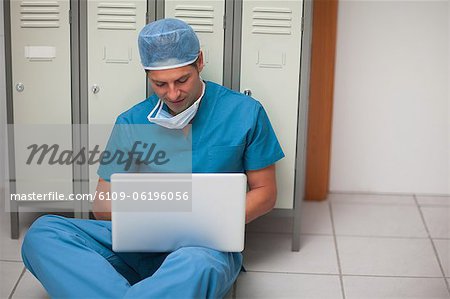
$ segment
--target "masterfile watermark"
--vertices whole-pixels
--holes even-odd
[[[30,152],[25,164],[29,165],[34,162],[39,166],[46,160],[49,165],[69,165],[76,164],[81,165],[85,164],[92,165],[96,164],[105,165],[110,164],[115,162],[118,165],[124,165],[124,170],[129,171],[133,163],[138,165],[143,164],[148,165],[152,164],[159,165],[167,164],[170,160],[164,150],[156,150],[157,144],[155,143],[150,144],[140,141],[135,141],[132,146],[130,151],[126,152],[122,150],[118,149],[111,151],[106,150],[102,151],[99,150],[100,146],[96,144],[92,150],[87,150],[84,146],[77,152],[67,149],[60,151],[60,146],[57,144],[50,145],[46,144],[32,144],[27,147]],[[39,154],[37,159],[35,160],[36,154]],[[143,150],[138,150],[140,146]]]

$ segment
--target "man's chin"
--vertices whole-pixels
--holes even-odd
[[[170,107],[169,105],[169,107],[171,114],[176,115],[182,112],[188,108],[186,107],[181,108],[177,107]]]

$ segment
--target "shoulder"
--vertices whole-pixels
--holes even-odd
[[[262,107],[261,103],[257,100],[251,97],[225,87],[213,82],[208,81],[207,86],[211,89],[211,93],[216,101],[216,106],[218,105],[221,111],[229,110],[235,113],[239,113],[239,112],[247,114],[252,111],[256,111]]]
[[[148,98],[135,105],[118,116],[116,123],[140,124],[148,123],[147,117],[149,113],[156,103],[157,99],[155,99],[155,95],[153,95]]]

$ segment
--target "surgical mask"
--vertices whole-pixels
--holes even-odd
[[[205,90],[205,85],[202,80],[202,93],[199,98],[189,107],[180,113],[174,116],[162,109],[165,103],[160,99],[159,100],[154,108],[147,117],[149,121],[157,124],[163,127],[170,129],[182,129],[187,126],[197,113],[200,102],[204,94]],[[157,111],[155,116],[153,118],[152,116],[155,112]]]

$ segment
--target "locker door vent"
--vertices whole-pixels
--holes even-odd
[[[120,2],[108,3],[104,2],[97,5],[97,28],[104,30],[136,30],[136,5],[133,3]]]
[[[21,28],[60,28],[60,6],[57,1],[22,1],[20,7],[20,14]]]
[[[253,7],[252,32],[254,34],[261,34],[284,35],[289,35],[293,33],[291,31],[292,27],[292,10],[288,8],[268,7]]]
[[[194,30],[195,32],[204,33],[214,33],[214,7],[210,6],[185,5],[177,5],[175,8],[175,17],[184,21],[190,25]]]

